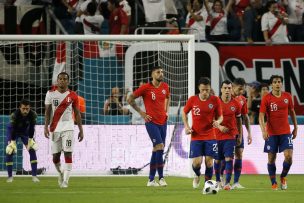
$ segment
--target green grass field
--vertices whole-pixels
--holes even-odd
[[[1,177],[0,186],[0,203],[30,203],[41,202],[45,203],[50,202],[55,203],[66,202],[64,203],[102,202],[113,203],[117,202],[126,203],[162,202],[179,203],[198,203],[202,202],[211,203],[221,202],[230,203],[238,203],[236,202],[246,203],[250,202],[259,203],[265,202],[270,203],[279,203],[277,202],[287,203],[304,202],[304,190],[302,187],[304,180],[304,175],[288,175],[288,190],[284,191],[280,190],[276,191],[271,190],[269,179],[267,175],[241,175],[241,183],[247,188],[241,190],[221,191],[216,195],[201,195],[202,185],[200,189],[193,190],[192,185],[192,178],[166,177],[169,187],[150,188],[146,187],[147,177],[125,177],[121,176],[113,177],[71,177],[69,187],[65,189],[60,189],[57,185],[57,178],[53,177],[40,177],[41,182],[36,184],[32,182],[30,177],[15,177],[14,183],[6,183],[6,178]]]

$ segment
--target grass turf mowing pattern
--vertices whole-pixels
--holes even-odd
[[[30,177],[15,177],[13,183],[6,183],[6,178],[1,177],[0,186],[0,203],[32,203],[39,202],[48,203],[46,202],[58,203],[63,202],[68,203],[101,202],[114,203],[118,202],[123,203],[131,203],[158,202],[163,203],[167,202],[174,203],[197,203],[201,202],[216,203],[216,202],[235,203],[239,202],[244,203],[252,202],[257,203],[267,202],[268,203],[287,203],[304,202],[304,191],[302,187],[304,179],[304,175],[288,175],[288,190],[284,191],[280,190],[276,191],[272,191],[268,176],[264,175],[241,175],[241,184],[247,188],[241,190],[221,191],[216,195],[201,195],[203,184],[201,184],[200,189],[192,189],[192,178],[166,177],[168,187],[160,187],[156,188],[146,187],[147,177],[125,177],[121,176],[111,177],[71,177],[69,188],[62,189],[57,186],[57,178],[53,177],[40,177],[41,183],[33,183]]]

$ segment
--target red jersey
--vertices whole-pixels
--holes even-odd
[[[121,27],[122,25],[126,25],[127,27],[126,32],[122,34],[128,34],[128,17],[121,7],[120,7],[116,9],[110,14],[109,21],[110,34],[121,34]]]
[[[226,103],[221,100],[221,105],[223,113],[223,121],[221,124],[221,125],[226,127],[230,130],[226,133],[221,132],[219,129],[215,128],[216,138],[218,140],[232,140],[236,138],[236,134],[237,136],[239,133],[237,126],[237,117],[241,117],[241,106],[239,102],[235,99],[231,99],[228,103]]]
[[[169,98],[170,97],[170,93],[168,84],[164,82],[161,82],[160,86],[158,87],[153,86],[152,83],[148,83],[141,86],[135,91],[133,93],[134,97],[138,97],[142,96],[144,103],[146,111],[146,113],[152,117],[152,122],[156,124],[162,125],[166,123],[167,119],[167,113],[165,109],[165,100]]]
[[[290,126],[288,120],[289,110],[291,110],[294,108],[291,94],[284,92],[283,91],[280,97],[273,96],[272,92],[264,96],[262,99],[260,107],[260,111],[261,113],[265,113],[267,120],[266,129],[269,135],[270,136],[286,134],[290,134]]]
[[[206,101],[202,101],[199,97],[200,96],[196,95],[189,98],[184,108],[184,112],[187,114],[191,109],[192,117],[192,121],[193,123],[192,128],[193,132],[191,138],[191,140],[214,140],[215,138],[214,128],[213,128],[212,124],[215,119],[222,115],[222,112],[219,98],[215,96],[210,96]]]
[[[248,114],[247,99],[242,95],[238,96],[237,95],[234,99],[240,103],[241,107],[241,114],[244,115]]]

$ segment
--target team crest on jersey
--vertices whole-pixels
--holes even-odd
[[[164,89],[163,88],[162,92],[165,96],[166,93],[166,90]]]
[[[213,104],[209,104],[208,106],[210,110],[211,109],[213,108]]]
[[[244,101],[242,99],[240,102],[242,106],[244,105]]]
[[[233,105],[230,109],[232,109],[230,110],[234,112],[235,111],[235,107]]]
[[[288,104],[288,99],[284,99],[284,103]]]

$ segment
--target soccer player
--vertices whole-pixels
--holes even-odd
[[[232,88],[233,89],[232,93],[234,97],[241,105],[241,113],[244,124],[248,133],[247,139],[247,143],[249,146],[252,142],[252,139],[250,125],[250,120],[248,114],[247,100],[246,99],[243,95],[244,93],[246,84],[244,79],[242,78],[237,78],[233,81]],[[241,176],[242,166],[242,160],[244,148],[244,138],[242,135],[242,142],[241,144],[236,146],[235,150],[234,171],[234,184],[232,185],[232,189],[240,189],[244,188],[239,182],[240,174]]]
[[[283,170],[280,176],[281,184],[281,190],[287,190],[287,184],[286,177],[292,164],[293,148],[293,139],[295,139],[297,135],[297,122],[293,104],[292,97],[289,93],[282,91],[283,81],[283,77],[278,75],[272,75],[270,79],[270,83],[272,88],[272,91],[263,97],[261,102],[259,118],[259,121],[263,137],[265,141],[264,152],[268,154],[268,171],[272,186],[272,190],[277,190],[278,186],[276,180],[276,165],[275,163],[278,151],[279,153],[283,152],[284,154]],[[290,126],[288,120],[288,114],[289,114],[294,125],[294,128],[291,135]],[[267,119],[267,125],[265,122],[265,114]]]
[[[230,183],[232,172],[235,147],[241,144],[242,138],[242,130],[241,109],[241,105],[236,99],[232,98],[232,84],[229,80],[224,80],[221,85],[221,94],[220,96],[223,115],[223,122],[215,129],[216,139],[217,139],[218,153],[215,159],[214,168],[217,182],[220,182],[220,173],[221,161],[224,160],[225,162],[225,169],[226,173],[225,182],[223,186],[223,190],[230,190],[231,188]]]
[[[193,188],[198,188],[200,184],[200,180],[201,172],[200,173],[201,165],[203,160],[203,156],[205,156],[205,181],[210,180],[213,174],[213,158],[215,157],[217,150],[217,146],[216,139],[214,131],[214,127],[218,127],[223,119],[221,107],[219,98],[210,94],[211,89],[210,82],[209,78],[203,77],[199,80],[198,88],[199,90],[199,95],[192,96],[189,98],[186,104],[182,113],[182,118],[184,123],[186,134],[191,134],[190,153],[189,157],[193,159],[192,167],[195,174],[193,182]],[[192,127],[189,126],[187,115],[191,110],[192,116]]]
[[[46,95],[45,102],[45,122],[44,133],[46,138],[49,138],[51,134],[52,146],[53,162],[55,167],[59,174],[58,181],[59,186],[63,188],[67,188],[71,170],[72,170],[72,155],[74,144],[73,133],[74,135],[74,122],[72,116],[74,110],[76,120],[79,130],[78,139],[80,143],[83,139],[83,131],[80,113],[78,108],[79,106],[77,93],[68,89],[69,81],[69,75],[65,72],[60,72],[57,77],[57,88],[53,90],[48,91]],[[62,150],[64,152],[65,162],[65,167],[61,168],[60,158]]]
[[[166,182],[163,175],[163,169],[164,165],[163,156],[164,149],[166,136],[167,122],[169,107],[170,100],[170,96],[169,85],[163,81],[164,74],[163,73],[163,67],[157,66],[152,68],[151,72],[152,82],[145,84],[141,86],[131,94],[129,96],[127,100],[130,105],[138,112],[145,121],[146,129],[152,142],[153,146],[152,154],[150,162],[150,167],[149,180],[147,184],[148,187],[167,186]],[[140,109],[136,104],[135,99],[141,96],[143,99],[146,111],[146,112]],[[157,170],[159,177],[159,182],[154,181],[156,171]]]
[[[37,157],[35,152],[38,148],[38,146],[35,142],[33,138],[34,135],[37,116],[36,112],[31,109],[29,100],[22,99],[20,102],[19,109],[12,113],[10,117],[10,122],[7,127],[7,140],[8,144],[6,148],[6,164],[7,168],[8,176],[7,182],[13,182],[12,169],[13,171],[13,154],[17,152],[17,148],[16,143],[17,139],[20,137],[27,150],[29,151],[32,171],[32,182],[40,182],[37,176]]]

